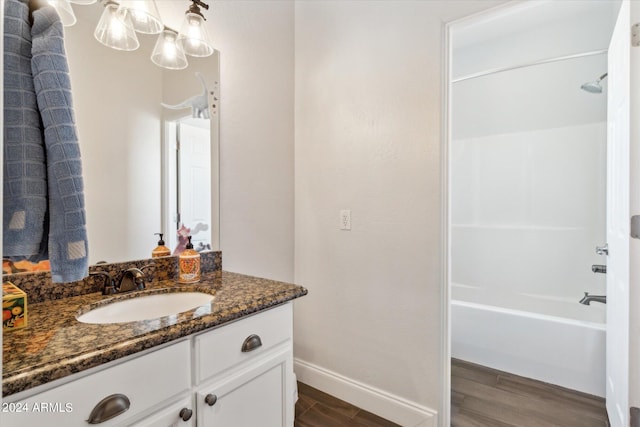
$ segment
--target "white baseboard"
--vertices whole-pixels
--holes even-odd
[[[437,427],[437,411],[418,404],[376,388],[359,382],[334,372],[294,357],[294,369],[299,381],[377,415],[405,427]]]

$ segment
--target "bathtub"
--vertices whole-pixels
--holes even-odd
[[[577,302],[581,295],[577,295],[575,300],[561,300],[538,295],[525,294],[517,295],[491,295],[479,288],[452,283],[451,320],[451,336],[452,357],[601,397],[605,396],[605,305],[592,302],[590,306],[584,306]]]

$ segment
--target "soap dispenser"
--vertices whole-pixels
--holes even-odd
[[[158,245],[152,252],[152,258],[168,256],[172,254],[168,247],[165,246],[165,243],[163,239],[163,233],[155,233],[155,235],[159,235],[160,237],[159,242],[158,240]]]
[[[179,274],[178,283],[192,283],[200,281],[200,253],[194,250],[191,241],[192,236],[188,236],[188,242],[184,251],[179,256]]]

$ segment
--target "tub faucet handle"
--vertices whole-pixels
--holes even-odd
[[[596,246],[595,250],[598,255],[608,255],[608,244],[603,245],[605,246]]]

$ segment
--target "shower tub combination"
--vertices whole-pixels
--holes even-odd
[[[450,180],[449,255],[451,307],[451,342],[452,357],[598,396],[605,395],[606,305],[594,301],[588,306],[579,303],[585,292],[595,295],[605,295],[606,277],[591,266],[605,264],[607,260],[594,249],[606,243],[607,121],[607,53],[600,48],[607,45],[617,11],[614,2],[584,2],[581,15],[565,14],[563,2],[538,2],[488,19],[462,23],[463,32],[452,34],[451,139],[448,150]],[[584,45],[550,46],[547,42],[570,32],[594,37],[577,37]],[[536,25],[536,17],[553,16],[553,24]],[[516,31],[514,22],[522,23]],[[503,37],[497,36],[503,27]]]
[[[452,357],[591,394],[604,397],[605,389],[605,308],[603,304],[593,303],[589,306],[580,305],[575,299],[566,301],[533,295],[511,295],[509,305],[518,309],[502,308],[493,304],[505,299],[505,295],[490,295],[479,288],[453,283],[452,288],[451,314],[452,322]],[[528,311],[528,307],[535,307],[536,312]],[[542,306],[546,311],[540,312]]]
[[[451,297],[452,357],[599,396],[605,394],[605,305],[595,302],[588,306],[579,303],[585,292],[597,295],[605,294],[606,282],[604,274],[594,274],[590,266],[607,262],[595,249],[606,241],[606,96],[596,94],[607,67],[606,56],[599,54],[531,66],[456,82],[453,86],[453,135],[450,149],[451,169]],[[591,94],[581,84],[600,75],[598,80],[587,85]],[[543,87],[528,85],[533,81],[545,81]]]
[[[560,128],[508,133],[455,140],[452,149],[455,174],[453,180],[451,240],[452,357],[599,396],[605,394],[605,305],[595,302],[588,306],[578,302],[585,292],[605,294],[605,275],[592,273],[591,266],[605,261],[594,248],[606,240],[605,231],[606,123],[600,122]]]

